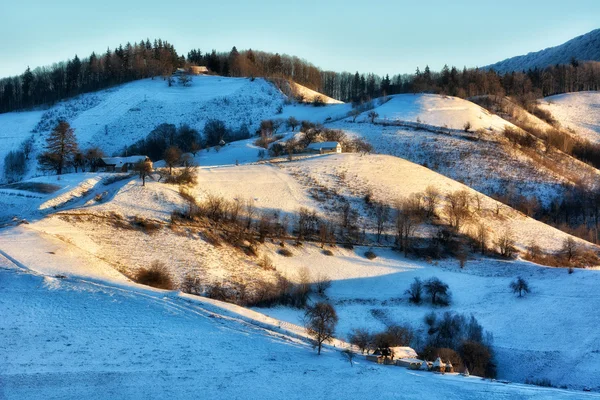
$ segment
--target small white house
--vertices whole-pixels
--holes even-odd
[[[310,152],[323,154],[332,153],[342,153],[342,145],[338,142],[319,142],[317,143],[312,143],[307,146],[307,150]]]

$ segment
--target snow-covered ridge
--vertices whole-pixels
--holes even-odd
[[[484,68],[493,69],[498,72],[524,71],[535,68],[542,68],[558,64],[568,64],[574,58],[579,61],[600,61],[600,28],[570,40],[560,45],[524,55],[512,57],[486,67]]]

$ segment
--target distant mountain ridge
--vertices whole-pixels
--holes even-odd
[[[579,61],[600,61],[600,28],[570,40],[563,44],[553,47],[519,56],[513,57],[485,67],[487,69],[493,69],[498,72],[502,73],[516,71],[521,71],[536,68],[542,68],[557,64],[565,64],[570,62],[574,58]]]

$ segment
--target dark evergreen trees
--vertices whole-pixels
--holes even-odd
[[[65,167],[74,161],[75,156],[78,151],[78,146],[74,131],[70,126],[68,122],[61,120],[47,138],[46,151],[38,156],[39,165],[42,170],[51,171],[55,171],[57,175],[61,175]]]

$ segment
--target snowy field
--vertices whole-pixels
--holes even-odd
[[[574,132],[575,135],[588,140],[594,143],[600,143],[600,92],[579,92],[577,93],[568,93],[545,98],[541,105],[545,109],[551,112],[554,117],[560,122],[563,127]]]
[[[126,398],[133,399],[162,398],[264,399],[337,398],[369,398],[376,387],[378,398],[420,399],[433,393],[444,398],[479,399],[555,399],[600,398],[594,394],[511,384],[491,383],[474,377],[468,378],[450,374],[444,376],[423,372],[410,372],[402,368],[380,366],[360,360],[352,368],[335,349],[327,349],[319,358],[305,342],[283,334],[267,330],[233,317],[223,317],[204,305],[164,292],[116,287],[112,285],[71,279],[58,279],[17,270],[7,260],[0,257],[0,280],[2,311],[0,350],[0,397],[4,399]]]

